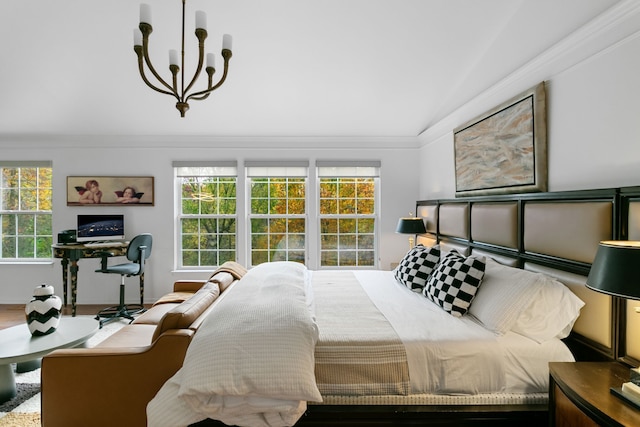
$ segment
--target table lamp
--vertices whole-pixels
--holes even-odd
[[[591,289],[599,292],[624,298],[640,299],[640,241],[600,241],[599,246],[585,285]],[[622,387],[612,387],[610,392],[636,407],[640,408],[640,371],[635,367],[631,372],[631,381],[623,384]]]
[[[414,236],[417,234],[422,234],[426,233],[426,229],[422,218],[415,217],[409,216],[411,217],[400,218],[397,225],[396,232],[402,234],[407,234],[411,235],[409,238],[409,250],[413,248],[414,242]]]

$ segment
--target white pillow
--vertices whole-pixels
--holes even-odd
[[[534,300],[518,317],[511,330],[541,343],[555,337],[561,339],[568,336],[585,303],[581,300],[562,283],[544,274],[544,282]]]
[[[485,273],[482,285],[479,289],[471,306],[469,312],[488,329],[502,335],[511,329],[520,314],[532,301],[543,285],[545,279],[544,275],[500,264],[487,256]]]

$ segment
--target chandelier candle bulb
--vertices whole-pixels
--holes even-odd
[[[147,23],[151,25],[152,24],[151,15],[151,8],[149,4],[142,3],[141,5],[140,3],[140,22],[143,23]]]
[[[196,29],[205,29],[206,31],[206,14],[204,11],[198,10],[195,15]]]
[[[231,50],[232,44],[232,36],[228,34],[224,34],[223,37],[223,43],[222,47],[223,51],[224,49]]]
[[[133,31],[134,46],[142,46],[142,33],[139,28],[135,28]]]
[[[206,57],[206,67],[209,68],[214,68],[215,70],[215,55],[212,53],[208,53]]]
[[[177,50],[173,49],[169,50],[169,64],[172,65],[179,65],[178,54]]]

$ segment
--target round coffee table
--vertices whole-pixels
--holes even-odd
[[[81,346],[99,330],[99,323],[95,318],[83,317],[62,317],[55,332],[42,336],[32,336],[26,323],[5,329],[0,330],[0,341],[2,345],[0,349],[0,402],[5,402],[16,395],[16,387],[15,378],[11,364],[18,363],[22,372],[38,368],[40,364],[40,359],[47,354],[57,349]]]

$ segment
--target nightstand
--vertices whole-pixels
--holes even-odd
[[[553,362],[549,364],[550,379],[549,402],[550,426],[561,427],[620,426],[640,426],[640,411],[609,392],[611,387],[620,387],[623,382],[629,381],[629,368],[619,363],[611,362]]]

